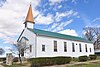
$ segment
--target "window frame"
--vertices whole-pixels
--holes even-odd
[[[75,52],[75,45],[76,44],[72,43],[72,52]]]
[[[57,41],[54,40],[54,52],[57,52]]]
[[[30,52],[32,52],[32,45],[30,45]]]
[[[67,42],[64,42],[64,52],[67,52]]]
[[[82,46],[80,42],[79,45],[79,51],[82,52]]]
[[[90,52],[92,52],[91,48],[90,47]]]
[[[42,44],[42,52],[45,52],[45,46],[46,45]]]
[[[86,43],[85,46],[85,51],[88,52],[87,45]]]

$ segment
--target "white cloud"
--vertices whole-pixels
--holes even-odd
[[[73,16],[77,16],[78,14],[78,12],[74,12],[73,15]]]
[[[76,16],[76,18],[80,18],[79,13],[78,12],[74,12],[73,15],[74,16]]]
[[[47,25],[51,24],[54,20],[54,18],[57,22],[60,21],[63,17],[67,17],[68,18],[74,15],[76,16],[78,14],[74,12],[76,11],[70,10],[63,13],[59,13],[57,12],[55,17],[52,16],[54,15],[49,14],[45,16],[40,11],[36,10],[36,7],[40,5],[41,0],[33,0],[35,1],[31,0],[6,0],[8,1],[4,3],[2,7],[0,7],[0,39],[2,39],[6,41],[3,43],[10,43],[8,42],[13,43],[11,42],[15,40],[14,36],[19,35],[24,27],[23,23],[24,23],[25,18],[27,14],[27,11],[29,7],[30,2],[31,2],[33,9],[33,16],[37,18],[35,20],[36,24],[43,24]],[[69,23],[73,21],[72,19],[70,22],[66,21],[67,22],[63,22],[59,25],[60,24],[53,24],[53,25],[50,30],[54,29],[55,30],[62,30],[64,26],[69,25],[67,24],[71,24]],[[65,0],[49,0],[49,2],[53,4],[58,3],[60,3]],[[59,5],[58,8],[61,8],[62,6],[63,5]]]
[[[4,41],[4,43],[14,44],[12,43],[15,42],[15,39],[12,37],[7,37],[3,39]]]
[[[85,14],[81,14],[81,19],[83,20],[86,27],[100,27],[100,18],[96,18],[91,21]]]
[[[62,9],[62,5],[54,4],[53,9],[55,12],[59,10],[61,7]],[[52,7],[52,6],[51,5],[51,7]]]
[[[92,21],[91,26],[92,27],[100,27],[100,18],[96,18]]]
[[[71,0],[72,3],[77,4],[78,4],[78,0]],[[83,2],[83,3],[87,4],[89,0],[82,0]]]
[[[80,18],[79,14],[77,17],[78,18]]]
[[[74,15],[72,14],[76,13],[72,10],[69,11],[68,10],[66,14],[68,18],[72,16]]]
[[[63,29],[64,27],[73,22],[73,19],[69,20],[65,22],[62,22],[61,24],[54,28],[53,32],[56,32]]]
[[[95,22],[97,21],[100,20],[100,18],[96,18],[92,21]]]
[[[36,23],[39,24],[43,24],[47,25],[53,22],[53,15],[49,14],[46,16],[45,16],[41,14],[39,14],[35,20]]]
[[[79,13],[72,10],[70,10],[62,13],[56,12],[55,20],[58,22],[61,21],[62,18],[64,17],[69,18],[73,16],[77,16],[78,14]]]
[[[50,4],[50,5],[54,5],[56,3],[60,3],[65,0],[49,0]]]
[[[77,4],[77,0],[72,0],[72,3]]]
[[[5,48],[4,46],[5,51],[10,52],[12,51],[9,51],[13,48],[11,47],[6,46]]]
[[[59,24],[60,23],[53,23],[53,25],[49,28],[45,30],[50,31],[51,31],[56,28]]]
[[[58,8],[62,8],[62,5],[59,5]]]
[[[69,35],[74,36],[78,36],[77,32],[75,30],[71,29],[65,29],[67,30],[63,30],[58,33]]]
[[[4,38],[6,36],[4,34],[0,33],[0,38]]]
[[[55,20],[58,22],[64,17],[66,16],[66,13],[62,13],[56,12]]]
[[[0,7],[0,39],[2,39],[6,42],[3,43],[11,43],[15,40],[15,36],[20,34],[22,30],[24,27],[23,22],[24,24],[25,17],[27,13],[28,8],[30,3],[31,2],[33,9],[34,14],[33,12],[34,17],[38,15],[39,13],[40,12],[34,9],[39,5],[40,1],[41,0],[33,0],[35,1],[27,0],[6,0],[8,1],[4,3],[2,7]]]

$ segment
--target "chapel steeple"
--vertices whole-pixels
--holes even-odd
[[[27,15],[25,21],[24,25],[25,23],[25,29],[26,27],[29,28],[33,28],[33,24],[35,23],[34,20],[32,10],[32,8],[31,4],[30,4]]]

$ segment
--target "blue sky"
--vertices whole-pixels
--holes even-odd
[[[12,47],[13,42],[15,42],[20,34],[22,30],[24,27],[23,23],[24,23],[25,18],[27,14],[28,8],[31,1],[32,6],[34,19],[35,23],[34,28],[50,31],[74,36],[78,36],[82,37],[83,35],[83,28],[87,26],[96,27],[100,27],[100,0],[0,0],[0,45],[1,43],[0,47],[2,47],[7,50],[8,50],[8,48]]]

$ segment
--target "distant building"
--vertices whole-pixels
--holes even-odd
[[[46,31],[37,29],[34,29],[34,24],[35,24],[32,12],[32,8],[31,5],[30,5],[26,19],[24,25],[25,23],[25,27],[22,32],[17,41],[20,42],[18,41],[22,42],[26,42],[26,43],[30,48],[30,49],[26,51],[29,53],[24,53],[23,56],[29,58],[44,57],[50,57],[61,56],[65,56],[78,57],[83,55],[87,55],[87,56],[91,54],[94,54],[94,48],[93,43],[84,39],[80,37],[78,37],[67,35],[57,33],[53,32]]]

